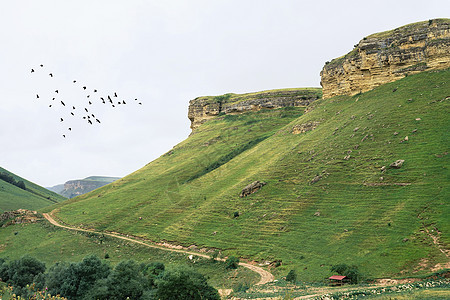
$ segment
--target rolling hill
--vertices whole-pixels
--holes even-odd
[[[19,187],[4,180],[0,180],[0,213],[5,211],[14,210],[22,208],[26,209],[35,210],[66,200],[67,199],[57,194],[18,176],[0,167],[0,174],[7,174],[7,177],[11,178],[17,183],[23,181],[25,189]]]

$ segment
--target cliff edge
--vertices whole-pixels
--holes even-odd
[[[248,111],[256,111],[262,109],[273,109],[291,106],[299,107],[308,105],[322,96],[322,92],[321,88],[294,88],[290,89],[281,89],[242,94],[227,94],[219,96],[206,96],[195,98],[189,102],[188,118],[191,120],[191,129],[193,130],[211,118],[220,114],[229,114],[242,113]]]
[[[370,35],[359,42],[352,51],[341,57],[326,63],[321,72],[321,84],[323,88],[323,98],[328,98],[339,95],[353,95],[370,90],[385,83],[392,82],[405,76],[426,70],[450,68],[450,19],[435,19],[411,24],[392,30]]]

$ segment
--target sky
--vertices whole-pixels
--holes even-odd
[[[188,137],[191,131],[187,116],[189,100],[201,96],[251,92],[280,88],[320,86],[320,72],[325,62],[347,53],[365,36],[415,22],[446,17],[443,12],[450,12],[450,2],[446,0],[353,1],[235,0],[52,0],[15,0],[1,2],[0,7],[0,145],[0,166],[37,184],[47,187],[94,175],[122,177],[135,171],[157,158]],[[126,104],[104,105],[100,98],[108,95],[117,103],[125,100]],[[87,114],[94,124],[87,123]]]

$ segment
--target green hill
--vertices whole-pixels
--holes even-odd
[[[12,180],[16,185],[4,180],[0,179],[0,213],[5,211],[14,210],[22,208],[26,209],[35,210],[60,202],[66,199],[65,198],[40,186],[22,178],[0,167],[0,174],[3,174],[5,178],[12,178]],[[21,188],[17,185],[21,181],[23,182],[25,189]]]
[[[282,261],[281,266],[272,269],[273,273],[285,275],[289,269],[295,269],[302,280],[319,280],[329,275],[329,266],[340,263],[356,264],[366,276],[378,277],[425,273],[438,263],[446,263],[450,240],[448,167],[449,135],[449,70],[418,73],[354,96],[340,96],[313,102],[306,113],[298,106],[215,116],[198,127],[189,138],[143,168],[107,186],[65,202],[59,206],[57,216],[69,224],[133,235],[157,241],[164,240],[179,244],[222,249],[228,255],[236,255],[263,262]],[[257,180],[267,183],[258,192],[240,198],[243,187]],[[405,160],[400,168],[389,167],[396,160]]]

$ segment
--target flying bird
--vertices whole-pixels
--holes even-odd
[[[86,90],[86,86],[83,86],[83,89]]]
[[[94,92],[97,92],[96,88],[95,90],[94,88]]]
[[[142,105],[142,103],[140,102],[137,104]]]
[[[92,103],[93,102],[89,101],[89,105],[92,105]]]
[[[53,97],[52,100],[53,101],[57,98]]]
[[[124,101],[123,99],[122,104],[126,104],[125,99]]]
[[[58,90],[55,90],[55,93],[59,93]]]
[[[63,106],[65,106],[65,103],[62,101],[60,101]]]
[[[34,69],[31,69],[31,73],[35,72]]]
[[[36,93],[36,98],[39,99],[39,95],[37,94]]]
[[[74,105],[72,108],[75,109],[76,109]]]
[[[49,106],[50,107],[52,107],[51,103]]]
[[[89,109],[85,108],[85,111],[88,112],[88,110]]]
[[[89,96],[91,95],[87,95],[87,98],[91,97]]]
[[[97,119],[95,120],[99,123],[102,123]]]
[[[74,114],[75,113],[71,112],[71,115],[74,116]]]
[[[64,138],[67,136],[63,135]]]
[[[41,64],[40,63],[40,67],[43,67],[45,65]]]
[[[73,80],[73,83],[76,83],[76,80]]]
[[[73,129],[69,128],[67,129],[70,131]]]
[[[117,94],[118,93],[114,92],[114,97],[117,97]]]
[[[92,126],[92,121],[90,120],[88,120],[88,124],[89,122]]]
[[[63,118],[60,118],[60,122],[63,122]]]
[[[48,74],[50,75],[48,76],[53,77],[53,74],[51,73]]]
[[[94,119],[95,117],[95,115],[93,114],[91,114]]]

